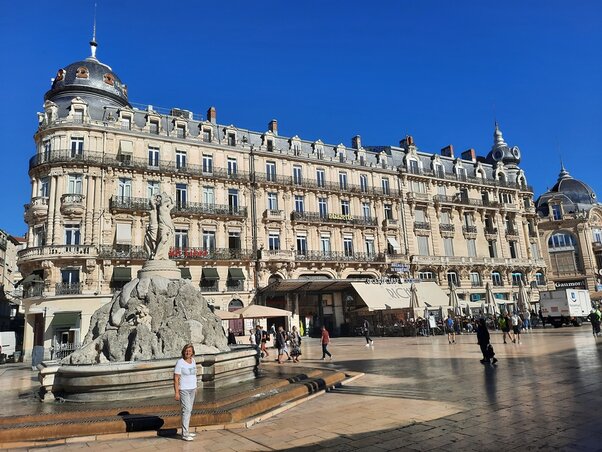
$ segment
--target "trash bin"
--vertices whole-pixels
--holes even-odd
[[[13,359],[14,363],[21,362],[22,351],[15,351]]]

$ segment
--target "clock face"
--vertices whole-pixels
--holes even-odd
[[[501,160],[503,156],[503,152],[501,150],[497,150],[493,155],[494,159],[497,160]]]
[[[516,147],[514,147],[512,151],[515,158],[519,159],[520,157],[520,152],[518,148]]]

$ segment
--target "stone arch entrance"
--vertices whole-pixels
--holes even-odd
[[[234,319],[229,321],[229,328],[235,335],[240,336],[245,334],[244,329],[244,319]],[[235,311],[244,307],[243,302],[239,299],[232,299],[228,305],[228,311],[230,312]]]

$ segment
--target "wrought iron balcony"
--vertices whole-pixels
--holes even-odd
[[[293,212],[291,217],[293,221],[317,223],[325,223],[344,224],[360,226],[377,226],[377,222],[376,218],[355,216],[342,214],[330,213],[324,215],[318,212]]]
[[[464,225],[462,228],[464,234],[476,234],[477,232],[477,227],[473,225]]]
[[[414,229],[417,230],[431,230],[431,226],[430,223],[426,222],[421,222],[415,221],[414,224]]]
[[[221,216],[242,218],[247,216],[247,207],[233,206],[217,204],[197,203],[188,202],[182,203],[178,202],[173,210],[174,213],[208,216]],[[114,196],[110,198],[110,210],[140,211],[150,210],[149,200],[146,198],[124,197]]]
[[[336,262],[345,261],[368,262],[385,262],[387,256],[383,253],[348,252],[332,251],[327,252],[323,251],[296,251],[295,257],[295,261],[329,261]]]
[[[243,291],[244,289],[244,281],[238,280],[227,280],[226,283],[226,291],[232,292],[234,291],[238,292],[239,291]]]
[[[518,236],[519,234],[518,230],[514,228],[506,228],[506,235],[509,236]]]
[[[486,227],[484,230],[485,235],[497,235],[498,231],[498,229],[494,227]]]
[[[435,203],[456,204],[467,205],[469,206],[482,207],[484,202],[480,199],[472,199],[465,196],[461,196],[435,195],[433,199]]]
[[[148,256],[144,248],[140,246],[120,245],[104,245],[99,248],[98,257],[104,259],[121,259],[142,260],[146,260]]]
[[[443,223],[439,225],[439,228],[441,232],[449,232],[453,233],[455,230],[455,226],[452,224],[447,224]]]
[[[110,199],[109,206],[111,210],[141,211],[150,210],[150,204],[148,198],[129,197],[117,196],[112,196]]]
[[[74,295],[82,293],[82,283],[57,283],[55,286],[55,295]]]
[[[252,260],[255,255],[252,250],[223,248],[207,249],[200,247],[190,247],[184,248],[172,247],[169,251],[169,255],[170,259],[179,260],[179,259],[192,260]]]

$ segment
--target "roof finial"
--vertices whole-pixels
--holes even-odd
[[[564,166],[563,162],[562,157],[560,157],[561,169],[560,173],[559,174],[559,180],[569,178],[571,177],[569,173]]]
[[[97,4],[95,1],[94,6],[94,15],[93,30],[93,34],[92,39],[89,44],[90,44],[91,48],[91,58],[96,59],[96,50],[97,46],[96,37],[96,14]]]

